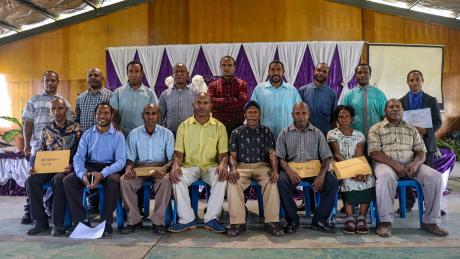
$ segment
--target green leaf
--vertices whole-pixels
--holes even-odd
[[[4,116],[0,116],[0,119],[3,119],[13,123],[21,127],[21,124],[18,119],[17,119],[13,117]]]
[[[2,139],[7,143],[9,143],[18,135],[22,134],[21,130],[15,129],[5,132],[2,136]]]

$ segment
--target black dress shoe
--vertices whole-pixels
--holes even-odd
[[[316,230],[327,233],[336,233],[336,228],[329,225],[329,224],[321,222],[315,222],[311,224],[311,228],[314,230]]]
[[[113,233],[113,229],[111,225],[112,224],[106,224],[105,227],[104,231],[103,236],[107,237],[112,235]]]
[[[294,233],[295,233],[299,227],[299,225],[297,224],[288,224],[284,229],[284,233],[289,233],[287,234]]]
[[[27,235],[36,235],[43,232],[48,232],[49,230],[49,226],[45,225],[35,224],[32,228],[27,231]]]
[[[138,227],[139,229],[142,228],[142,221],[133,225],[129,225],[129,224],[120,232],[123,234],[130,234],[134,232],[135,232],[135,231]]]
[[[63,229],[54,227],[52,229],[52,236],[55,237],[64,236],[66,233],[67,232]]]
[[[32,224],[32,221],[30,213],[26,213],[28,212],[24,213],[24,214],[21,220],[21,224],[26,224],[24,225]]]
[[[264,224],[264,228],[267,233],[269,233],[274,236],[281,236],[284,234],[284,230],[283,229],[280,225],[279,222],[269,222]]]
[[[154,234],[165,234],[167,231],[165,226],[163,225],[157,225],[153,224],[153,226],[152,230]]]

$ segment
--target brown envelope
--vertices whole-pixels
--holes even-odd
[[[52,173],[64,173],[66,168],[69,164],[70,150],[61,150],[57,151],[37,151],[34,164],[34,171],[39,174]]]
[[[302,178],[314,177],[318,175],[320,171],[321,167],[321,162],[318,160],[310,160],[312,161],[304,162],[305,163],[288,162],[289,167],[294,171]]]
[[[367,159],[363,156],[361,157],[355,158],[339,162],[334,162],[332,166],[335,173],[338,179],[343,179],[355,177],[357,175],[368,175],[372,173],[371,167],[368,163]]]
[[[136,167],[134,168],[137,177],[144,176],[151,176],[151,174],[156,170],[158,170],[162,167]]]

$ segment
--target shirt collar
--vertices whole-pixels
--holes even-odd
[[[412,91],[409,91],[409,96],[412,97],[420,98],[423,94],[423,91],[422,90],[420,91],[419,92],[414,94]]]
[[[149,135],[149,134],[146,129],[145,126],[146,125],[143,125],[142,130],[145,134]],[[154,129],[153,133],[156,134],[157,132],[158,126],[160,125],[157,124]]]
[[[116,133],[116,130],[112,124],[111,122],[110,125],[109,130],[105,133],[111,134],[112,134],[112,135]],[[95,125],[94,125],[91,131],[93,133],[95,132],[100,133],[102,133],[97,130],[97,126]]]
[[[231,76],[233,77],[228,80],[224,79],[224,77],[221,77],[222,82],[225,83],[232,83],[236,81],[236,80],[235,76]]]
[[[189,90],[190,89],[189,85],[185,84],[187,85],[181,90]],[[176,87],[175,83],[172,87],[172,89],[178,90],[178,91],[180,90]]]
[[[210,116],[208,121],[201,126],[204,126],[208,124],[215,125],[217,125],[217,120],[213,118]],[[189,124],[196,124],[201,125],[195,118],[193,114],[189,122]]]
[[[264,86],[267,88],[271,87],[274,88],[275,88],[271,83],[271,82],[269,79]],[[287,88],[287,84],[283,81],[285,80],[283,80],[281,85],[278,88],[282,87]]]
[[[288,131],[299,131],[300,133],[300,130],[296,128],[297,127],[293,124],[292,124],[288,127]],[[306,130],[308,130],[313,131],[314,129],[311,123],[309,122],[306,128]]]
[[[70,125],[70,121],[66,119],[66,121],[65,121],[63,129],[65,129]],[[52,124],[53,128],[58,129],[62,129],[58,127],[56,123],[56,121],[52,121],[54,122]]]
[[[314,87],[312,88],[323,89],[327,86],[327,83],[325,82],[321,84],[318,86],[313,82],[310,84]]]
[[[135,90],[135,89],[131,87],[130,83],[127,84],[127,85],[130,90],[135,91],[141,91],[145,90],[146,86],[142,85],[144,84],[142,82],[139,88]]]
[[[104,86],[103,86],[94,93],[92,92],[90,88],[88,88],[88,93],[90,93],[94,95],[97,94],[102,93],[102,92],[104,88]]]
[[[396,127],[397,126],[395,126],[389,122],[387,118],[385,117],[382,121],[382,125],[383,127],[392,126]],[[402,119],[400,123],[397,127],[402,127],[400,126],[405,127],[409,125],[403,120]]]

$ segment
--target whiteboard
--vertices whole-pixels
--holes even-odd
[[[443,46],[423,45],[406,45],[384,44],[368,44],[368,62],[372,69],[370,84],[375,86],[382,90],[388,99],[393,98],[400,98],[407,94],[409,90],[407,83],[407,73],[412,70],[418,70],[423,73],[424,81],[422,88],[424,92],[435,97],[442,107],[443,102],[442,89]]]

